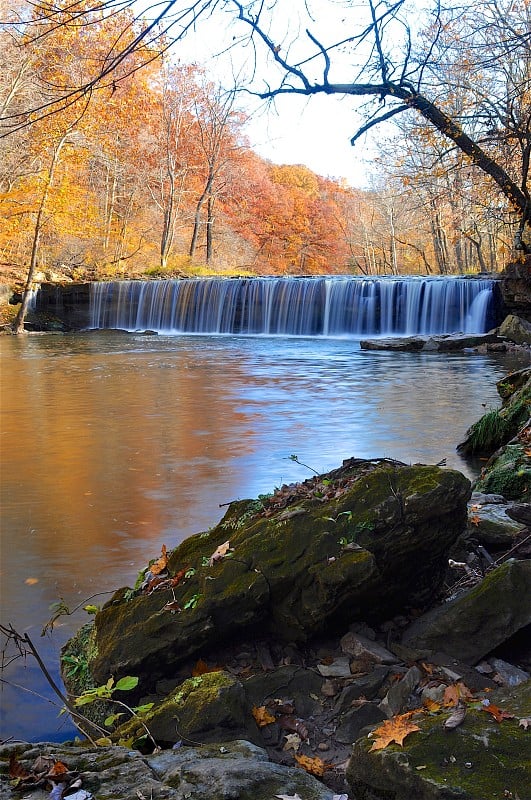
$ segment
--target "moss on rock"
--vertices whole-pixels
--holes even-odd
[[[163,589],[147,594],[139,590],[116,593],[97,615],[94,623],[97,652],[88,659],[93,679],[98,686],[112,674],[116,679],[127,674],[139,676],[144,695],[162,678],[171,677],[183,662],[215,648],[218,644],[258,630],[286,641],[303,641],[331,627],[342,627],[357,619],[380,620],[406,606],[423,607],[434,597],[444,577],[448,551],[465,527],[470,483],[461,473],[429,466],[408,466],[385,460],[351,460],[327,475],[288,488],[279,496],[231,503],[222,521],[210,531],[190,537],[169,554],[168,569],[170,576],[186,572],[187,577],[171,589]],[[228,541],[230,550],[223,558],[212,558],[218,547]]]
[[[408,735],[402,747],[391,745],[381,751],[369,752],[374,739],[367,738],[356,741],[347,776],[356,798],[375,800],[490,800],[506,797],[518,797],[522,800],[530,800],[529,733],[518,725],[518,716],[498,723],[478,705],[469,709],[463,725],[452,731],[444,729],[443,723],[450,713],[414,718],[421,730]],[[518,705],[520,716],[528,716],[531,712],[529,684],[513,691],[513,704]],[[496,699],[505,709],[512,710],[511,702]]]
[[[244,738],[257,741],[257,728],[246,701],[243,685],[227,672],[216,671],[186,680],[142,718],[152,737],[161,745],[170,746],[179,741],[194,744],[202,744],[206,742],[226,741]],[[134,718],[118,728],[113,735],[114,741],[137,740],[145,736],[146,730],[138,718]]]
[[[508,445],[486,467],[475,485],[475,490],[487,494],[499,494],[509,500],[519,500],[523,502],[529,502],[531,497],[531,459],[528,454],[528,447],[522,443]]]

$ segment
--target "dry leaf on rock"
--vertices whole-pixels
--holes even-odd
[[[443,699],[443,705],[447,707],[452,707],[457,705],[460,700],[469,701],[473,700],[474,696],[468,687],[462,682],[458,682],[446,687]]]
[[[11,780],[22,781],[30,778],[34,781],[34,776],[19,762],[15,753],[11,753],[9,761],[9,777]]]
[[[223,667],[219,665],[215,665],[209,666],[203,659],[199,659],[196,663],[192,671],[192,677],[199,677],[203,675],[208,673],[217,672],[223,669]]]
[[[459,701],[453,713],[447,719],[444,724],[444,728],[447,730],[451,730],[456,728],[463,723],[466,715],[466,705],[463,701]]]
[[[295,759],[302,768],[309,773],[317,777],[322,777],[327,769],[331,769],[331,765],[327,764],[318,757],[313,758],[303,755],[295,755]]]
[[[282,730],[283,729],[298,734],[303,740],[307,740],[309,735],[308,729],[302,719],[291,716],[285,715],[278,717],[278,722]]]
[[[265,706],[258,707],[254,706],[252,709],[252,713],[258,727],[264,727],[269,724],[276,722],[276,717],[269,713]]]
[[[483,711],[491,714],[497,722],[501,722],[505,719],[513,719],[514,715],[507,712],[501,709],[497,706],[491,703],[488,700],[483,702],[481,707]]]
[[[430,698],[426,698],[423,703],[424,708],[430,713],[437,713],[441,708],[441,703],[435,701]]]
[[[156,561],[149,567],[149,571],[152,576],[158,575],[166,569],[168,561],[167,556],[167,550],[166,545],[163,544],[162,546],[160,558]]]
[[[222,560],[230,551],[230,541],[226,541],[217,548],[211,556],[209,560],[209,565],[212,566],[218,561]]]
[[[369,752],[383,749],[393,742],[402,746],[404,738],[411,733],[420,730],[418,726],[410,720],[411,714],[410,712],[396,716],[391,719],[387,720],[369,735],[376,738]]]
[[[287,751],[292,750],[296,753],[299,749],[302,741],[299,735],[295,733],[285,735],[285,743],[282,750]]]

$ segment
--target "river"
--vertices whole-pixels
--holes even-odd
[[[2,509],[1,590],[2,622],[29,634],[56,677],[61,644],[88,618],[84,610],[60,619],[52,635],[40,636],[41,629],[51,615],[50,606],[61,597],[71,609],[102,592],[133,584],[139,570],[160,553],[162,543],[171,548],[189,535],[217,523],[229,501],[265,493],[286,482],[306,479],[312,473],[289,458],[292,454],[318,472],[337,467],[344,458],[389,456],[406,462],[436,463],[443,459],[472,478],[478,466],[465,463],[454,450],[469,425],[488,407],[499,405],[494,382],[520,363],[513,357],[501,355],[363,352],[355,338],[156,336],[103,331],[68,335],[46,334],[0,338],[2,365],[1,489]],[[35,663],[18,659],[3,671],[1,736],[34,740],[70,738],[75,731],[53,703],[53,696]],[[102,603],[108,598],[100,595],[89,602]]]

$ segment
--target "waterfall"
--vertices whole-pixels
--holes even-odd
[[[163,333],[243,334],[318,336],[345,336],[475,333],[485,332],[492,307],[494,280],[455,277],[431,278],[280,277],[276,278],[220,278],[147,281],[126,281],[91,284],[90,297],[91,328],[117,328],[129,330],[153,330]]]

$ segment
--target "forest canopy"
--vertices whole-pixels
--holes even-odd
[[[0,0],[0,206],[0,260],[5,276],[107,277],[222,272],[260,274],[458,272],[500,269],[512,248],[526,249],[529,241],[531,128],[531,9],[529,0],[477,0],[464,6],[432,4],[425,12],[404,0],[398,2],[313,0],[238,3],[233,0],[173,1],[140,6],[127,0],[75,0],[38,3]],[[341,178],[317,175],[304,165],[277,165],[261,158],[247,145],[245,99],[250,92],[272,102],[277,95],[338,95],[352,100],[352,130],[344,132],[361,151],[365,135],[377,136],[378,153],[370,190],[351,187]],[[218,50],[233,57],[239,80],[225,83],[195,64],[178,61],[178,42],[208,23],[220,31]]]

